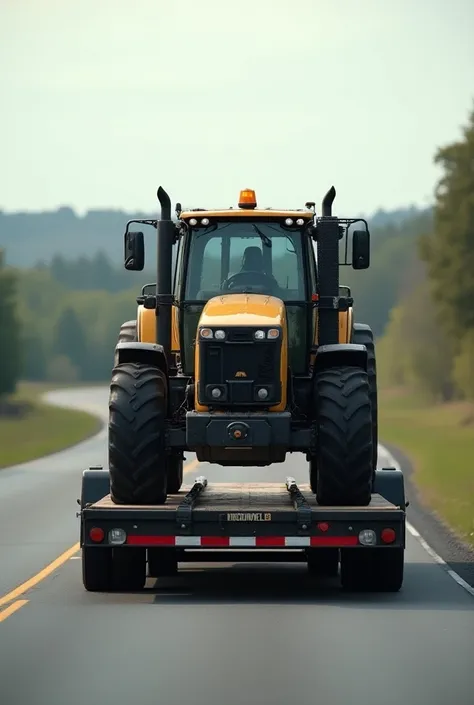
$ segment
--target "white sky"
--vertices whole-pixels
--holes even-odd
[[[438,173],[433,164],[435,148],[458,138],[474,103],[474,0],[238,0],[0,0],[0,210],[47,209],[69,204],[80,212],[93,207],[156,210],[156,188],[161,183],[184,206],[228,206],[237,202],[240,188],[255,188],[259,205],[302,207],[307,199],[319,202],[332,183],[337,187],[336,214],[348,216],[377,209],[430,203]]]

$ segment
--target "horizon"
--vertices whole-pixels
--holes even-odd
[[[73,216],[80,220],[87,218],[89,215],[110,213],[136,216],[139,215],[145,217],[151,213],[159,211],[159,203],[158,200],[155,211],[142,211],[138,209],[126,209],[119,207],[103,207],[99,206],[82,211],[82,212],[67,204],[61,205],[55,208],[39,210],[20,210],[10,211],[3,209],[0,205],[0,216],[32,216],[56,214],[61,211],[66,211],[71,212]],[[381,207],[369,213],[362,213],[354,214],[354,217],[362,217],[373,218],[379,215],[390,215],[399,212],[406,212],[423,213],[434,208],[434,203],[423,205],[417,205],[412,203],[388,209]],[[262,207],[277,208],[277,204],[272,206],[263,205]],[[318,205],[316,203],[316,215],[319,215]],[[175,215],[173,210],[171,218],[175,219]],[[217,208],[222,208],[218,204]],[[174,205],[172,202],[172,210]]]
[[[314,0],[294,0],[290,7],[281,0],[261,0],[252,7],[251,18],[239,6],[225,7],[216,0],[181,0],[173,6],[159,6],[152,0],[118,1],[73,0],[5,0],[0,7],[0,87],[3,102],[0,135],[2,169],[0,208],[5,213],[49,212],[69,206],[78,214],[99,210],[151,213],[156,209],[156,185],[161,182],[174,202],[224,207],[235,201],[240,188],[254,188],[261,203],[297,209],[308,200],[319,202],[333,182],[338,192],[337,210],[345,215],[431,207],[439,171],[433,160],[437,149],[459,139],[473,105],[474,45],[474,5],[471,0],[455,0],[448,6],[438,0],[401,0],[392,6],[372,0],[334,0],[330,5]]]

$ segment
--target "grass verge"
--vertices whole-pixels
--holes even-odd
[[[9,409],[0,414],[0,469],[38,458],[67,448],[91,436],[100,429],[101,423],[97,418],[85,412],[54,407],[41,401],[39,396],[62,385],[23,383],[18,386],[18,393],[8,401]]]
[[[379,413],[379,430],[381,443],[387,442],[401,449],[413,463],[413,481],[425,506],[432,510],[443,520],[467,543],[474,547],[474,476],[472,463],[474,458],[474,406],[464,403],[433,405],[405,390],[380,390]]]

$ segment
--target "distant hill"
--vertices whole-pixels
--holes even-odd
[[[92,258],[101,252],[106,254],[112,264],[121,266],[123,254],[123,235],[126,222],[134,218],[149,218],[154,216],[149,213],[129,213],[118,210],[93,210],[80,217],[70,207],[62,207],[55,211],[7,213],[0,211],[0,248],[5,248],[7,264],[24,268],[34,266],[39,263],[49,264],[55,255],[59,255],[67,259],[82,257]],[[420,209],[410,207],[389,212],[379,210],[371,216],[365,216],[371,228],[397,227],[405,221],[428,212],[432,209]],[[152,230],[146,226],[145,233],[147,240],[147,264],[154,263],[156,248]]]

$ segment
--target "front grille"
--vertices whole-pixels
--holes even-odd
[[[212,406],[225,406],[234,407],[253,406],[268,407],[281,401],[280,363],[281,347],[281,339],[256,341],[253,340],[254,329],[236,329],[228,329],[225,341],[207,340],[200,340],[200,377],[198,387],[198,396],[200,403]],[[216,386],[222,387],[222,395],[220,399],[216,399],[211,396],[211,389]],[[269,394],[263,401],[257,397],[257,390],[263,387]]]

